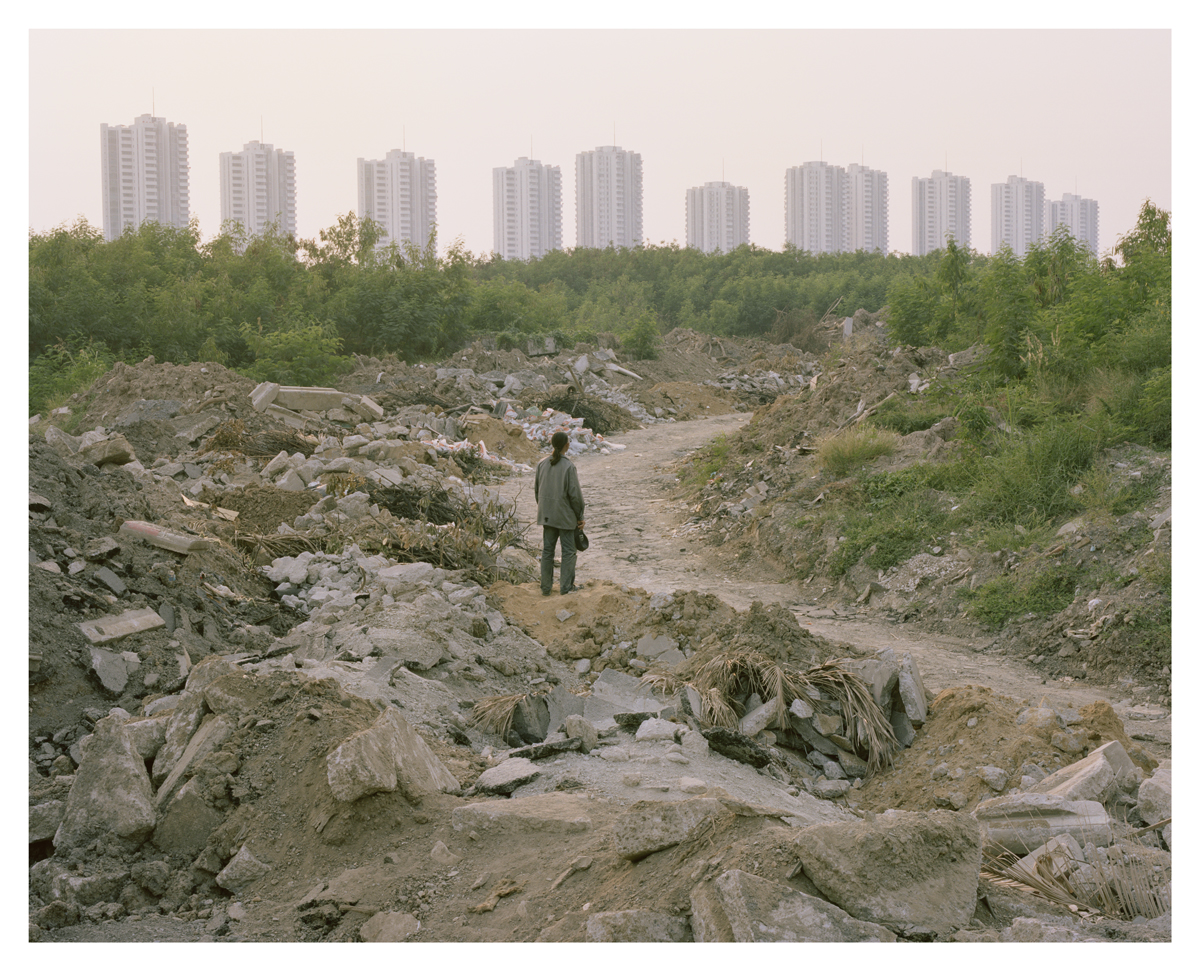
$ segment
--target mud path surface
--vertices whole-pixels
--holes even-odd
[[[977,683],[1009,697],[1034,702],[1044,697],[1053,705],[1083,706],[1097,700],[1107,701],[1128,721],[1131,716],[1127,688],[1045,680],[1033,667],[1015,658],[980,653],[991,636],[955,637],[922,633],[848,608],[817,607],[810,592],[793,582],[780,583],[770,567],[755,558],[704,544],[700,532],[687,526],[688,505],[671,497],[677,482],[672,466],[718,435],[735,432],[751,419],[747,413],[655,425],[608,438],[627,447],[609,455],[587,453],[575,458],[586,503],[586,531],[592,545],[578,557],[576,584],[596,578],[664,594],[679,589],[712,593],[739,610],[746,610],[754,600],[785,605],[813,632],[870,652],[890,645],[897,652],[909,651],[916,659],[926,687],[935,693],[951,687]],[[534,524],[533,474],[504,480],[500,491],[515,500],[521,521]],[[1169,718],[1152,717],[1155,741],[1169,746]],[[540,548],[540,532],[535,525],[528,528],[526,538],[532,548]],[[1145,719],[1145,714],[1134,709],[1132,717]]]

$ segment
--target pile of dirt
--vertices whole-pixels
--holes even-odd
[[[540,456],[540,448],[525,436],[519,426],[508,424],[490,416],[472,414],[463,416],[459,420],[467,440],[473,442],[482,442],[491,453],[528,465],[535,465]]]
[[[1021,714],[1030,710],[1030,701],[1006,698],[985,687],[971,685],[944,691],[930,704],[928,718],[910,748],[898,754],[892,767],[867,780],[859,792],[858,808],[878,812],[899,806],[912,811],[948,808],[970,812],[981,800],[992,798],[1018,783],[1027,765],[1042,766],[1048,772],[1074,762],[1107,741],[1118,741],[1132,760],[1149,775],[1159,763],[1127,734],[1110,705],[1097,701],[1078,710],[1067,729],[1076,746],[1073,754],[1053,744],[1064,729],[1051,719],[1020,719]],[[981,768],[999,771],[981,773]]]
[[[692,382],[677,381],[657,384],[645,389],[633,390],[633,397],[652,413],[678,420],[686,420],[736,411],[740,405],[736,395],[724,389]]]

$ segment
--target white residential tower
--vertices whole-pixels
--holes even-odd
[[[381,160],[357,159],[358,177],[358,217],[371,219],[381,226],[384,234],[377,246],[382,247],[394,242],[402,246],[404,242],[411,242],[423,250],[428,244],[436,224],[436,175],[434,162],[402,150],[392,150]]]
[[[105,240],[115,240],[126,228],[150,221],[182,228],[189,224],[189,172],[187,130],[184,124],[168,123],[166,119],[144,114],[128,126],[101,124],[102,203]]]
[[[248,236],[261,235],[269,224],[276,224],[280,232],[294,234],[296,230],[296,200],[295,163],[293,153],[251,140],[240,152],[224,152],[220,154],[221,225],[229,221],[239,223]]]
[[[740,245],[749,244],[749,206],[747,189],[724,181],[706,183],[701,187],[689,188],[686,198],[686,233],[687,245],[707,253],[714,252],[728,253]]]
[[[930,178],[912,177],[912,254],[918,256],[944,248],[951,237],[960,248],[969,249],[971,245],[971,188],[969,178],[934,169]]]
[[[1085,244],[1094,256],[1098,252],[1098,204],[1095,200],[1082,198],[1076,194],[1064,193],[1061,201],[1047,200],[1045,230],[1048,236],[1060,225],[1065,225],[1076,240]]]
[[[560,168],[523,157],[516,160],[512,167],[493,168],[494,251],[506,260],[525,260],[538,259],[550,251],[562,249],[562,193]]]
[[[991,252],[995,255],[1006,243],[1017,258],[1023,258],[1033,244],[1041,240],[1044,234],[1044,185],[1039,182],[1033,182],[1018,176],[1010,176],[1006,183],[992,184],[991,217]]]
[[[594,150],[578,153],[576,163],[576,214],[577,246],[588,248],[605,248],[612,245],[618,248],[632,248],[642,244],[642,160],[640,154],[614,146],[601,146]]]
[[[844,232],[843,249],[848,252],[867,251],[888,252],[888,178],[886,173],[857,164],[847,166],[844,182]]]

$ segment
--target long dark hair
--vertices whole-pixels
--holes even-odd
[[[569,436],[562,430],[556,432],[552,435],[551,442],[553,449],[553,453],[550,459],[552,465],[556,465],[566,451],[569,446]]]

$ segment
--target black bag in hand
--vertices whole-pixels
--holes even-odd
[[[586,551],[589,547],[590,543],[587,536],[582,528],[577,527],[574,532],[574,545],[577,552],[582,551]]]

